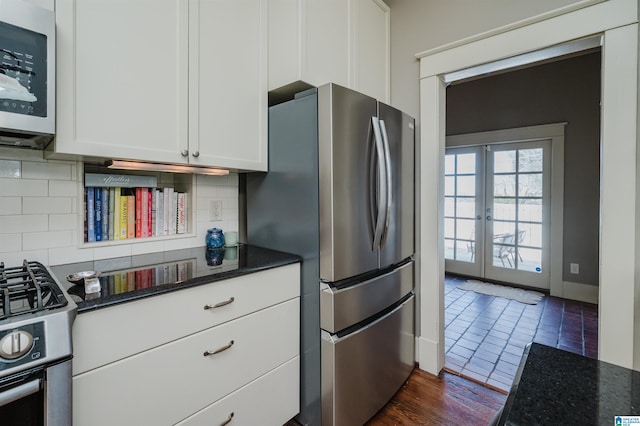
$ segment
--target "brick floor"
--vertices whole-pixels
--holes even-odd
[[[466,279],[447,275],[445,279],[445,370],[473,380],[502,392],[509,392],[525,346],[532,341],[597,359],[598,305],[545,296],[537,305],[527,305],[513,300],[456,289]]]

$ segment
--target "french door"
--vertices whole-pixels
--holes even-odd
[[[551,144],[549,139],[527,142],[505,143],[447,149],[445,157],[445,270],[466,275],[546,289],[550,287],[550,266],[549,229],[551,181]]]

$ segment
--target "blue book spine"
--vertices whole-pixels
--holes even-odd
[[[102,192],[102,188],[95,188],[95,207],[94,205],[95,213],[95,241],[102,241]]]
[[[94,187],[88,187],[87,190],[87,241],[90,242],[95,242],[95,219],[94,204],[95,200],[94,195]]]
[[[103,222],[102,231],[102,241],[111,239],[109,231],[110,222],[109,215],[109,188],[102,188],[102,224]]]

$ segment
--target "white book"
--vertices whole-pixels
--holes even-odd
[[[175,235],[177,232],[177,199],[178,193],[172,191],[171,204],[171,216],[170,220],[171,224],[170,233],[171,235]]]
[[[176,234],[184,234],[186,230],[185,213],[185,193],[177,193],[177,217]]]
[[[158,191],[158,197],[157,195],[158,201],[157,212],[156,219],[157,217],[156,231],[156,235],[164,235],[164,214],[165,210],[164,205],[164,192],[159,190]]]
[[[163,235],[170,235],[170,231],[171,227],[170,225],[171,221],[171,209],[172,193],[173,189],[168,187],[164,189],[164,216]]]

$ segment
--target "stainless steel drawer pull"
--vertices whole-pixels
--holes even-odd
[[[215,304],[216,305],[206,305],[204,306],[204,310],[214,309],[217,308],[227,305],[235,301],[234,297],[229,298],[231,299]]]
[[[210,350],[205,351],[203,355],[205,356],[209,356],[217,354],[222,352],[230,348],[234,345],[234,340],[231,340],[228,344],[214,351],[210,351]]]
[[[219,425],[222,426],[229,424],[232,421],[234,416],[234,412],[231,412],[226,420]]]

